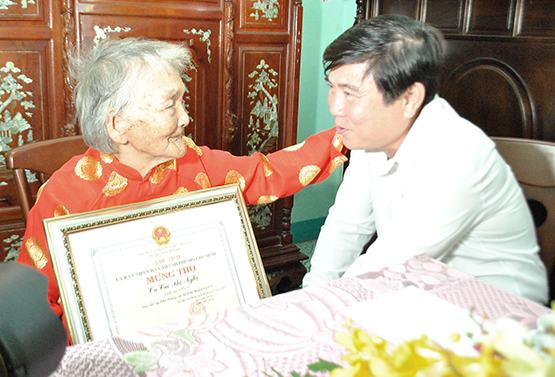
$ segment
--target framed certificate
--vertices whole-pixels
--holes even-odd
[[[241,192],[236,184],[148,201],[44,220],[49,249],[60,292],[62,304],[73,344],[134,332],[152,325],[186,319],[201,312],[209,312],[227,309],[254,302],[271,294]]]

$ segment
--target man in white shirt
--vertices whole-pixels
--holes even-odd
[[[359,23],[345,32],[326,48],[323,59],[329,89],[328,100],[330,111],[335,118],[337,130],[343,136],[345,146],[352,150],[350,162],[332,208],[321,231],[311,263],[311,270],[304,278],[303,287],[344,276],[351,276],[377,270],[421,254],[429,255],[453,267],[513,293],[544,303],[548,297],[546,271],[541,261],[532,218],[521,190],[510,168],[499,155],[493,142],[477,127],[457,114],[448,103],[437,95],[443,40],[440,32],[427,24],[401,16],[380,16]],[[359,255],[375,232],[377,237],[365,254]]]

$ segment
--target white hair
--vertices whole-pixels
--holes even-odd
[[[118,150],[107,133],[106,124],[108,117],[116,115],[127,107],[135,105],[138,99],[137,93],[139,88],[145,85],[145,76],[164,66],[175,70],[180,74],[185,70],[193,67],[190,51],[187,47],[177,44],[156,40],[151,40],[136,38],[127,38],[118,40],[105,40],[87,53],[80,56],[71,58],[71,76],[76,83],[74,95],[76,114],[85,142],[92,147],[106,153],[116,153]]]

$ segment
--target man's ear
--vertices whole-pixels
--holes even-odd
[[[426,90],[424,85],[419,82],[414,82],[410,87],[406,89],[402,96],[403,97],[404,113],[405,117],[409,118],[413,118],[417,116],[421,108],[425,98]]]
[[[128,141],[126,136],[126,132],[129,126],[127,121],[117,114],[113,115],[112,114],[107,117],[105,124],[107,131],[108,135],[112,140],[115,143],[119,145],[125,145]]]

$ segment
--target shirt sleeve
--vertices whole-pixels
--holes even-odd
[[[297,192],[309,184],[320,182],[326,179],[335,169],[343,164],[348,158],[342,154],[343,148],[342,138],[335,134],[335,128],[314,135],[299,144],[266,155],[258,152],[248,156],[234,156],[228,152],[201,147],[201,160],[208,177],[211,186],[219,186],[224,184],[239,183],[247,204],[265,204],[270,203],[280,198],[289,196]]]
[[[46,276],[48,283],[47,299],[50,306],[58,317],[62,317],[62,308],[59,299],[59,293],[46,239],[42,221],[43,219],[53,217],[56,210],[56,202],[47,192],[41,194],[36,203],[32,208],[27,219],[26,229],[20,252],[18,258],[18,262],[30,266],[34,268]]]
[[[364,162],[357,151],[351,151],[350,162],[336,196],[335,203],[330,209],[324,225],[322,226],[311,262],[310,272],[306,274],[303,280],[303,287],[339,278],[356,259],[360,254],[364,246],[371,238],[376,230],[373,213],[372,200],[369,189],[368,175],[365,170]]]

